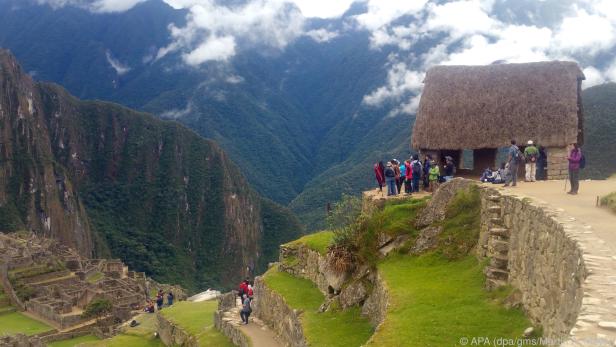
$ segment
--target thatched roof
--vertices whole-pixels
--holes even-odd
[[[418,149],[463,149],[494,148],[507,146],[512,138],[517,139],[518,143],[525,143],[530,139],[544,146],[562,146],[575,142],[582,142],[582,118],[580,84],[584,76],[577,63],[555,61],[520,64],[506,64],[482,66],[437,66],[429,69],[424,80],[425,86],[421,98],[412,138],[412,147]]]

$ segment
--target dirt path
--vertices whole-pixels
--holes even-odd
[[[239,300],[237,300],[237,306],[225,312],[225,318],[229,319],[232,324],[243,333],[250,338],[253,347],[283,347],[283,344],[278,339],[273,331],[267,327],[267,325],[257,318],[250,317],[248,326],[243,324],[242,325],[239,312],[240,310]]]
[[[599,238],[605,242],[605,246],[610,248],[616,257],[616,214],[612,213],[606,209],[596,207],[597,198],[616,191],[616,179],[604,180],[584,181],[580,182],[580,190],[578,195],[570,195],[565,193],[565,181],[548,181],[528,183],[524,182],[520,182],[516,188],[502,188],[515,193],[535,198],[546,203],[560,211],[574,218],[578,221],[585,225],[588,230],[592,230],[595,236]]]

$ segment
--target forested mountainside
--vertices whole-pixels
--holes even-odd
[[[384,45],[374,49],[370,30],[343,30],[357,13],[363,13],[367,5],[361,1],[355,4],[339,19],[306,20],[305,31],[324,28],[338,36],[322,41],[305,36],[298,37],[280,50],[249,44],[241,45],[232,59],[224,62],[212,61],[197,67],[185,65],[179,52],[156,58],[158,50],[171,42],[170,24],[181,28],[191,16],[187,10],[176,10],[160,0],[145,1],[124,12],[114,13],[94,13],[75,6],[52,7],[35,0],[0,0],[0,46],[11,49],[29,73],[41,80],[49,80],[66,86],[69,91],[81,98],[110,100],[165,118],[175,119],[221,146],[256,190],[264,196],[290,207],[310,229],[319,229],[327,202],[336,202],[343,193],[356,193],[374,184],[370,166],[377,160],[408,157],[413,115],[391,113],[402,101],[390,101],[377,108],[364,104],[364,97],[387,85],[391,79],[413,77],[388,74],[397,60],[391,58],[401,54],[424,58],[442,42],[440,35],[423,35],[403,53],[394,45]],[[526,15],[525,11],[510,13],[503,8],[496,11],[502,16]],[[599,171],[588,170],[595,178],[607,174],[609,167],[602,167]],[[587,123],[587,131],[591,133],[598,123]],[[397,22],[407,24],[414,19],[402,17]],[[585,103],[589,120],[593,108]],[[519,8],[540,6],[528,3]],[[222,2],[229,5],[246,1]],[[586,151],[593,151],[592,140]]]
[[[80,101],[57,85],[35,82],[22,70],[14,57],[6,49],[0,51],[0,231],[10,231],[26,229],[57,238],[88,256],[120,257],[132,268],[145,272],[160,281],[181,284],[191,289],[231,285],[251,269],[262,270],[275,256],[278,244],[301,235],[302,230],[298,220],[286,209],[260,196],[249,186],[240,170],[231,162],[220,147],[174,121],[166,121],[111,103],[96,101]]]
[[[616,134],[616,83],[608,83],[589,88],[583,91],[583,104],[585,116],[584,122],[585,132],[585,143],[582,148],[587,159],[587,166],[584,173],[586,178],[601,179],[616,174],[616,160],[613,158],[616,153],[616,139],[614,134]]]

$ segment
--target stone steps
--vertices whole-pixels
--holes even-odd
[[[503,281],[507,281],[509,273],[508,271],[488,266],[485,270],[486,275],[489,279],[493,279]]]
[[[508,229],[499,227],[495,227],[488,230],[491,236],[495,236],[508,239],[510,235],[510,233]]]
[[[506,285],[509,275],[508,267],[509,259],[508,260],[509,246],[510,230],[504,226],[503,211],[501,204],[501,196],[495,194],[489,196],[487,200],[491,202],[487,208],[487,210],[491,215],[489,219],[488,232],[488,240],[486,250],[486,254],[490,259],[489,265],[484,270],[486,277],[486,283],[485,285],[487,290],[493,290],[499,287]]]
[[[493,213],[499,213],[499,215],[502,211],[502,210],[501,206],[497,205],[493,205],[488,207],[488,212]]]

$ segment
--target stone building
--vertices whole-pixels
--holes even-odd
[[[477,173],[488,167],[496,167],[498,149],[509,146],[511,139],[516,139],[522,150],[528,140],[533,140],[535,144],[545,147],[548,161],[548,179],[564,178],[567,174],[566,147],[573,143],[583,144],[583,114],[581,98],[581,81],[586,78],[575,62],[552,61],[520,64],[495,64],[484,66],[437,66],[429,69],[424,80],[425,86],[421,98],[412,137],[412,147],[424,154],[430,154],[439,162],[446,156],[451,156],[458,165],[471,160],[463,160],[463,150],[472,150],[472,172]]]

